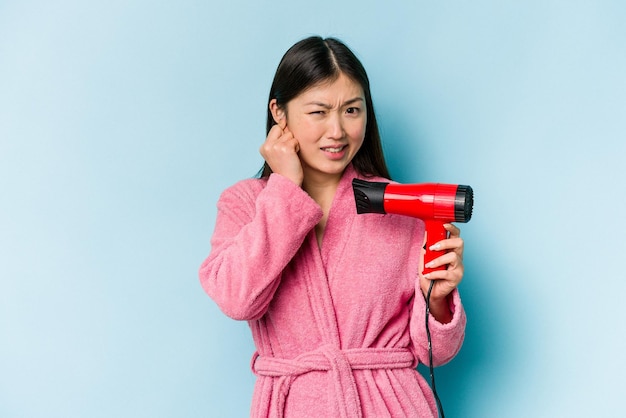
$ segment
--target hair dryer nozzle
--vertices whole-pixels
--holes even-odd
[[[471,186],[465,185],[459,185],[456,192],[455,201],[455,221],[463,223],[469,222],[471,218],[473,210],[473,190]]]
[[[369,213],[379,213],[383,214],[386,213],[384,209],[384,197],[385,189],[388,183],[378,182],[370,182],[354,178],[352,183],[356,204],[358,214]]]
[[[426,220],[430,219],[445,222],[458,222],[465,223],[469,221],[472,215],[474,199],[472,187],[464,185],[436,183],[406,184],[379,182],[372,182],[354,178],[352,182],[358,214],[370,213],[391,214],[397,214],[417,217]]]

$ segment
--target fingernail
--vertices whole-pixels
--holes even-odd
[[[442,246],[438,243],[433,245],[430,247],[430,250],[432,250],[436,251],[440,249],[441,247]]]
[[[430,273],[426,274],[425,274],[422,276],[426,279],[429,279],[430,277]]]
[[[434,266],[434,262],[430,262],[426,264],[425,263],[425,267],[430,268]]]

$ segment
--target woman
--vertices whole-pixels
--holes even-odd
[[[267,137],[259,151],[266,162],[260,178],[241,181],[223,192],[219,200],[211,253],[199,269],[202,286],[228,317],[248,321],[257,350],[250,365],[257,377],[251,411],[252,417],[435,417],[438,413],[432,390],[415,368],[419,362],[428,363],[428,347],[425,326],[425,296],[431,280],[435,281],[430,300],[430,327],[435,365],[449,361],[459,350],[463,340],[466,318],[457,290],[463,274],[463,242],[455,225],[446,225],[451,237],[438,243],[442,254],[431,267],[448,264],[447,269],[422,275],[424,228],[422,220],[396,215],[357,215],[351,185],[353,177],[382,182],[389,178],[383,155],[366,72],[354,54],[340,40],[311,37],[294,44],[286,53],[278,67],[269,95]]]

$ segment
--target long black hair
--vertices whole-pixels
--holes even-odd
[[[275,98],[279,108],[286,109],[287,103],[309,88],[324,82],[336,80],[342,73],[362,87],[365,97],[367,121],[364,142],[352,161],[354,168],[362,175],[390,178],[384,157],[376,118],[372,101],[368,76],[361,62],[345,44],[336,38],[322,38],[318,36],[312,36],[296,43],[287,51],[281,60],[276,71],[269,95],[267,110],[267,134],[276,123],[269,108],[269,103]],[[273,172],[266,162],[261,171],[260,177],[267,177]]]

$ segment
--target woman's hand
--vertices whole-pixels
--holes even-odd
[[[286,125],[286,120],[284,117],[280,122],[272,127],[264,143],[260,148],[260,152],[263,157],[274,173],[276,173],[288,178],[296,184],[301,186],[303,181],[303,169],[298,154],[300,148],[297,140]]]
[[[439,257],[430,262],[424,267],[431,268],[447,265],[447,269],[443,270],[436,270],[424,275],[420,275],[420,286],[425,298],[428,292],[431,280],[435,280],[430,297],[430,311],[437,320],[442,323],[446,323],[452,321],[452,313],[449,308],[448,295],[458,286],[462,279],[464,271],[463,260],[463,254],[464,244],[463,240],[460,236],[460,229],[451,224],[445,224],[444,227],[449,233],[449,238],[440,241],[431,247],[430,250],[446,252]]]

